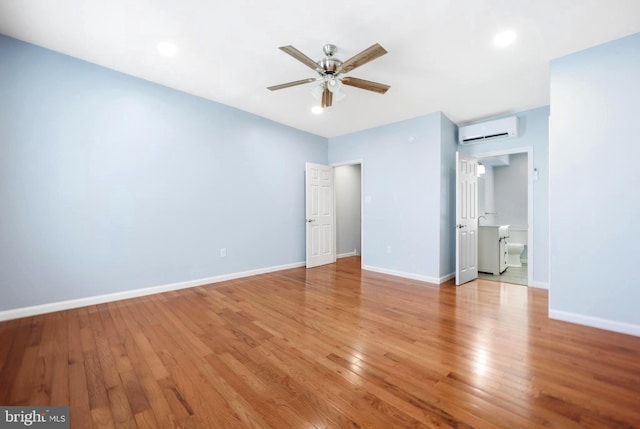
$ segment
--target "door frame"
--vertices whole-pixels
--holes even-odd
[[[533,186],[535,170],[533,164],[533,158],[534,150],[532,146],[524,146],[486,152],[480,152],[466,153],[475,157],[481,162],[482,158],[504,155],[527,153],[528,177],[528,189],[527,187],[528,196],[527,200],[528,204],[528,214],[527,212],[528,222],[527,265],[528,270],[527,287],[533,287],[534,255],[534,248],[535,244],[533,238],[534,213],[533,206]]]
[[[365,249],[364,218],[364,212],[365,208],[364,201],[364,159],[357,159],[353,160],[328,164],[333,167],[335,173],[335,167],[345,166],[360,165],[360,237],[360,252],[361,262],[360,267],[363,268]],[[334,228],[335,235],[334,240],[334,244],[337,248],[337,228]],[[334,194],[334,218],[336,218],[336,214],[337,206],[335,202],[335,191]]]

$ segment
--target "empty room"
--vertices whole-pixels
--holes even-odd
[[[640,110],[640,4],[637,0],[473,1],[428,0],[303,2],[290,0],[229,2],[194,0],[172,2],[0,0],[0,428],[562,428],[640,428],[640,281],[616,270],[638,264],[640,234],[637,225],[640,146],[635,128]]]

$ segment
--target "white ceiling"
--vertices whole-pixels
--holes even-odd
[[[327,138],[442,110],[456,124],[549,104],[549,60],[640,31],[640,0],[326,0],[313,2],[300,0],[100,0],[0,0],[0,33],[158,83],[247,111]],[[353,71],[348,75],[391,85],[385,96],[348,86],[343,90],[348,96],[321,115],[313,115],[309,109],[318,102],[311,96],[311,84],[270,92],[265,87],[315,76],[312,70],[276,48],[291,44],[315,60],[322,58],[322,46],[328,42],[338,45],[337,57],[345,60],[378,41],[389,53]],[[518,37],[515,44],[507,48],[496,48],[491,41],[498,30],[513,29]],[[159,41],[171,41],[177,45],[177,56],[165,58],[155,50]]]

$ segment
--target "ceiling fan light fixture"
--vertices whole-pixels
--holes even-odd
[[[331,92],[335,94],[339,92],[342,86],[342,84],[341,80],[336,77],[332,76],[327,79],[327,87]]]
[[[324,80],[318,85],[314,85],[311,90],[312,95],[315,99],[328,104],[322,108],[330,107],[333,102],[338,102],[346,97],[346,94],[340,90],[342,87],[342,83],[339,78],[331,77]],[[327,89],[331,95],[331,102],[327,99],[327,95],[325,95],[325,89]]]
[[[335,102],[339,102],[346,97],[346,94],[344,92],[335,90],[337,91],[333,91],[333,101]]]
[[[325,83],[323,82],[318,85],[314,85],[311,90],[311,93],[313,97],[317,100],[321,100],[324,89]]]

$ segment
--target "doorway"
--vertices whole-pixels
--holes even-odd
[[[336,258],[341,258],[362,255],[362,211],[363,207],[362,200],[362,161],[352,161],[354,162],[344,163],[333,165],[334,169],[335,199],[336,221]]]
[[[523,249],[519,257],[513,254],[507,256],[507,268],[502,274],[479,272],[478,277],[489,280],[525,285],[533,285],[533,184],[534,176],[532,148],[520,148],[496,152],[480,154],[475,154],[480,164],[484,166],[485,173],[478,176],[478,198],[479,226],[486,225],[509,225],[509,235],[505,242],[510,244],[510,249]],[[483,245],[479,242],[478,253],[483,252]]]
[[[363,162],[359,160],[329,166],[307,162],[305,166],[306,267],[310,268],[335,262],[337,258],[354,256],[358,257],[362,255],[363,241],[363,203],[362,199],[363,179]],[[362,267],[362,258],[358,264]]]

